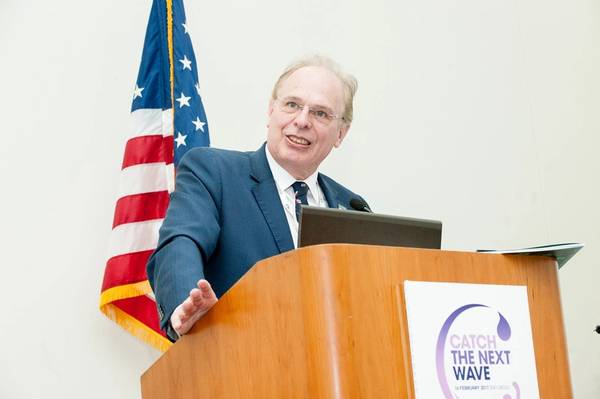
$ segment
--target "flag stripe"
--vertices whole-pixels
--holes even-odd
[[[107,262],[102,288],[103,291],[116,286],[135,283],[147,279],[146,268],[147,261],[153,251],[151,250],[150,250],[126,254],[110,258]]]
[[[133,128],[128,138],[129,139],[141,136],[157,134],[158,135],[163,135],[162,118],[163,111],[160,109],[137,109],[131,113]]]
[[[163,110],[161,116],[162,114],[162,132],[164,136],[173,136],[174,128],[174,113],[173,108],[168,108],[170,109]]]
[[[132,119],[132,130],[126,139],[127,140],[137,137],[149,135],[154,135],[173,136],[173,109],[171,108],[165,110],[148,108],[143,108],[135,110],[131,113]]]
[[[148,221],[123,224],[118,226],[113,229],[110,237],[109,250],[109,259],[115,256],[121,255],[133,252],[137,252],[151,250],[156,247],[158,240],[158,233],[163,219],[157,219]]]
[[[105,302],[100,306],[100,310],[110,319],[116,322],[120,326],[133,335],[143,341],[151,345],[162,352],[166,351],[173,345],[161,332],[154,329],[138,320],[125,312],[111,302]]]
[[[142,164],[129,167],[122,170],[120,178],[120,189],[118,197],[123,197],[142,193],[153,192],[168,190],[169,186],[167,177],[168,173],[172,173],[172,169],[166,168],[164,163],[155,163],[151,164]]]
[[[166,190],[164,191],[136,194],[120,198],[117,202],[115,209],[113,224],[113,228],[122,224],[163,218],[165,217],[169,202],[169,194]]]
[[[126,145],[122,168],[124,169],[128,167],[140,164],[149,163],[147,164],[162,162],[168,163],[172,161],[172,156],[168,155],[173,152],[173,136],[164,137],[161,133],[160,135],[149,135],[136,137],[129,140]]]
[[[146,296],[139,296],[111,302],[116,306],[125,312],[149,327],[156,332],[163,336],[166,336],[160,329],[158,315],[156,308],[156,303]]]

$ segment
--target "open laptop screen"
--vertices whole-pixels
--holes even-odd
[[[329,243],[342,243],[396,246],[419,248],[441,249],[442,222],[437,221],[393,216],[347,210],[306,206],[302,206],[299,230],[298,246],[302,247],[311,245]]]

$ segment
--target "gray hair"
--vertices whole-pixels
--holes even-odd
[[[271,99],[275,100],[277,99],[279,87],[292,73],[304,67],[312,66],[325,68],[331,72],[339,79],[343,86],[344,92],[344,110],[341,118],[348,124],[352,123],[353,115],[353,99],[356,92],[358,84],[356,78],[349,74],[343,71],[339,64],[330,58],[322,55],[313,55],[301,58],[289,65],[279,77],[273,88]]]

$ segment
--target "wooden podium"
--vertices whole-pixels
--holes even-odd
[[[183,337],[141,376],[143,399],[186,398],[414,398],[408,333],[402,284],[404,280],[523,285],[527,286],[540,398],[570,399],[572,395],[555,260],[546,257],[514,256],[361,245],[334,244],[306,247],[260,261],[220,299],[215,307],[196,324],[191,333]]]

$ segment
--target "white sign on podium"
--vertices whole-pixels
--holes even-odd
[[[444,398],[449,399],[489,398],[494,399],[539,399],[535,361],[526,286],[518,286],[405,281],[404,286],[409,332],[414,383],[416,399]]]

